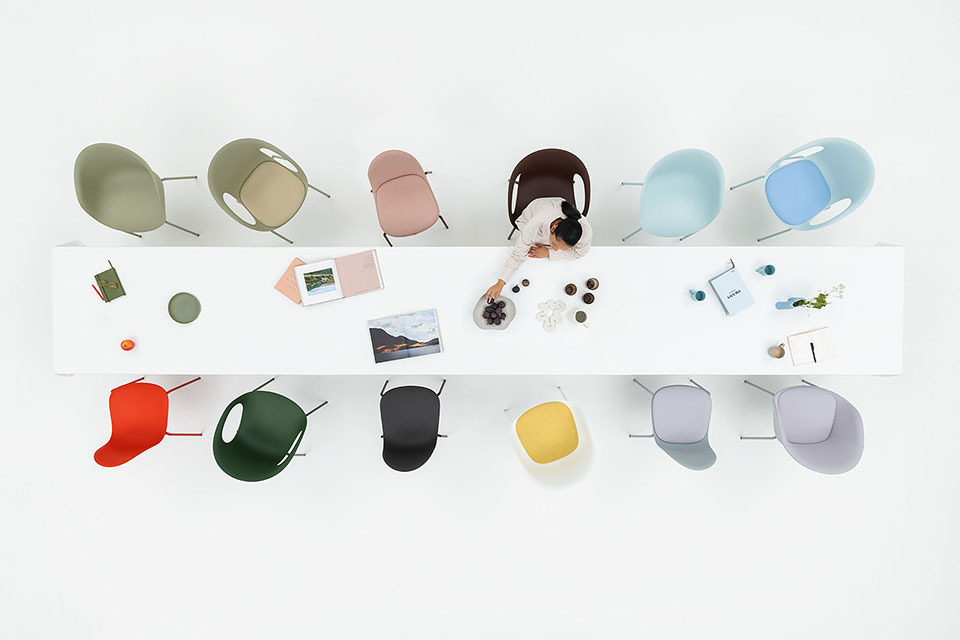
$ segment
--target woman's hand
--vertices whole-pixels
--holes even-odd
[[[549,258],[549,248],[542,244],[538,244],[531,247],[528,252],[528,257],[535,258]]]
[[[490,287],[486,292],[486,299],[488,303],[495,301],[500,294],[502,290],[506,283],[500,278],[497,283]]]

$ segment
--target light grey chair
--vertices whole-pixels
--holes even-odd
[[[741,436],[741,440],[779,440],[790,456],[804,467],[823,474],[840,474],[852,470],[860,461],[864,447],[864,438],[862,417],[854,406],[838,394],[803,380],[804,385],[789,386],[775,393],[744,379],[745,383],[772,396],[774,408],[774,436]]]
[[[75,191],[80,205],[92,218],[106,226],[140,238],[142,233],[154,230],[165,224],[199,237],[198,233],[172,223],[166,220],[164,182],[170,180],[197,179],[197,176],[187,176],[159,177],[141,157],[129,149],[111,143],[97,143],[88,146],[82,150],[75,161],[74,174]]]
[[[329,194],[310,184],[302,168],[288,155],[273,144],[257,139],[245,138],[232,141],[224,146],[213,156],[208,169],[208,185],[213,197],[221,209],[241,225],[254,230],[270,232],[291,244],[291,240],[275,231],[295,216],[304,202],[309,188],[329,198]],[[224,195],[229,195],[245,209],[253,219],[252,223],[240,217],[225,200]]]
[[[704,470],[709,468],[716,462],[716,455],[709,443],[708,431],[712,408],[712,400],[709,392],[693,380],[689,381],[695,386],[681,385],[669,385],[653,391],[634,378],[633,382],[652,395],[651,412],[653,433],[644,435],[630,434],[630,438],[643,437],[653,437],[657,445],[681,465],[692,470]]]

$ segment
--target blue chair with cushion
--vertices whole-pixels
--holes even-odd
[[[649,171],[644,182],[622,182],[621,185],[632,185],[643,186],[639,210],[639,227],[621,240],[625,241],[642,230],[655,236],[684,239],[706,227],[718,216],[726,194],[723,169],[718,161],[711,153],[698,149],[684,149],[669,154],[658,161]]]
[[[767,201],[778,218],[788,225],[787,229],[759,238],[759,242],[793,230],[813,230],[834,224],[854,212],[864,201],[872,189],[875,177],[874,165],[869,155],[860,145],[842,138],[823,138],[804,145],[786,154],[775,162],[764,175],[731,187],[731,190],[763,179]],[[842,201],[849,202],[825,221],[813,223],[813,218]]]

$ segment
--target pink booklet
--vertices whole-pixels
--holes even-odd
[[[308,305],[351,296],[382,289],[383,284],[375,249],[335,259],[305,264],[290,264],[293,271],[293,279],[299,294],[300,302],[304,305]]]
[[[295,258],[290,264],[283,274],[280,280],[276,283],[275,288],[292,301],[298,305],[301,301],[301,296],[296,282],[296,278],[294,272],[295,267],[305,264],[300,258]]]

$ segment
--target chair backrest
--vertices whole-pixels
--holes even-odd
[[[842,200],[850,200],[846,207],[827,220],[815,223],[808,222],[792,226],[798,230],[812,230],[828,226],[841,220],[851,214],[862,205],[871,192],[875,179],[875,168],[872,160],[864,148],[853,141],[841,138],[822,138],[803,145],[789,152],[776,161],[767,171],[767,177],[791,159],[800,156],[816,165],[823,177],[830,191],[828,207]]]
[[[716,460],[716,455],[709,443],[708,432],[712,409],[712,400],[710,394],[701,388],[685,385],[669,385],[661,388],[655,393],[651,402],[651,409],[654,438],[658,446],[684,467],[694,470],[703,470],[712,466]]]
[[[727,190],[722,166],[712,154],[699,149],[682,149],[666,155],[651,167],[644,180],[639,209],[639,226],[648,233],[662,237],[682,237],[699,231],[711,223],[718,215],[723,205]]]
[[[280,473],[291,461],[301,441],[307,425],[307,418],[304,412],[296,403],[282,395],[266,391],[252,391],[242,395],[229,404],[222,414],[213,438],[213,451],[217,463],[223,471],[235,479],[252,482],[268,479]],[[229,415],[239,405],[242,412],[238,429],[232,440],[226,442],[223,438],[223,430]]]
[[[388,150],[377,155],[371,162],[368,168],[368,178],[372,189],[375,193],[383,184],[391,180],[408,175],[416,175],[425,179],[426,175],[420,163],[409,153],[399,150]]]
[[[582,215],[586,216],[589,210],[591,194],[589,174],[583,162],[571,152],[559,149],[543,149],[529,154],[518,163],[510,177],[508,188],[508,215],[511,225],[515,225],[516,220],[533,200],[544,197],[561,197],[577,207],[574,189],[574,177],[579,175],[584,184],[584,201],[582,209],[578,207]],[[516,187],[516,201],[513,200]]]
[[[112,390],[109,399],[112,433],[109,441],[94,453],[94,460],[102,466],[110,467],[118,466],[125,463],[161,442],[165,436],[168,418],[169,404],[167,392],[161,387],[150,383],[134,382],[123,385]]]
[[[819,473],[836,474],[847,472],[858,464],[862,456],[864,443],[862,418],[854,406],[841,396],[831,391],[817,387],[805,386],[792,386],[779,391],[774,397],[774,426],[777,437],[790,456],[803,466]]]
[[[439,432],[440,408],[440,399],[433,390],[418,386],[394,387],[383,394],[380,400],[380,412],[383,437],[383,460],[390,467],[399,471],[411,471],[420,467],[430,458],[436,446]]]
[[[208,168],[208,186],[214,199],[224,212],[245,227],[260,231],[269,231],[277,227],[265,224],[250,214],[254,220],[253,224],[238,216],[224,198],[224,193],[232,196],[240,206],[244,206],[240,198],[240,191],[244,183],[258,166],[265,162],[276,162],[278,158],[288,163],[290,167],[280,164],[291,171],[303,184],[306,189],[308,182],[303,170],[291,157],[274,145],[262,140],[250,138],[244,138],[227,143],[213,157]]]
[[[97,143],[82,149],[75,162],[74,173],[75,189],[79,204],[92,218],[110,228],[131,233],[151,231],[163,225],[165,219],[165,203],[162,182],[145,161],[134,152],[121,146],[108,143]]]

